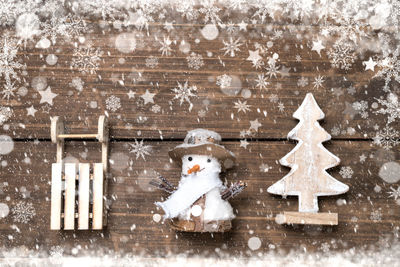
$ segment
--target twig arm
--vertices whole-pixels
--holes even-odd
[[[241,181],[233,183],[229,188],[228,188],[221,193],[221,197],[223,200],[227,200],[234,197],[235,196],[242,192],[247,186],[247,184]]]
[[[167,179],[160,175],[158,177],[159,180],[156,180],[154,179],[149,182],[149,184],[159,189],[169,193],[171,194],[172,193],[176,190],[176,186],[175,188]]]

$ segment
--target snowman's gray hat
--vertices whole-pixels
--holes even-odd
[[[204,129],[195,129],[188,132],[184,140],[184,143],[175,147],[175,148],[169,151],[169,155],[172,159],[180,164],[182,163],[182,157],[189,154],[200,155],[208,155],[220,160],[222,169],[228,169],[234,166],[236,159],[234,153],[228,150],[223,146],[219,144],[221,141],[221,136],[216,132]]]

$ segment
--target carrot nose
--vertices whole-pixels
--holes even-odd
[[[200,166],[197,164],[195,165],[191,168],[188,170],[188,174],[194,173],[199,171],[200,170]]]

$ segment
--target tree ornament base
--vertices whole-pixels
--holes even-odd
[[[278,223],[285,224],[301,224],[322,225],[338,225],[338,214],[336,213],[317,213],[295,212],[284,212],[283,214],[279,214],[276,216],[276,220]]]

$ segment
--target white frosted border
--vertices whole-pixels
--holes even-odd
[[[71,256],[54,257],[46,256],[47,252],[41,252],[28,250],[24,247],[9,249],[4,248],[0,250],[0,266],[62,266],[83,266],[87,267],[94,266],[98,267],[103,266],[207,266],[211,265],[220,267],[229,266],[249,266],[253,267],[260,266],[283,266],[287,267],[296,266],[323,266],[325,267],[343,265],[344,266],[375,266],[379,261],[379,266],[399,266],[400,252],[400,243],[397,241],[392,244],[385,243],[373,250],[359,249],[349,249],[342,252],[311,253],[303,250],[293,251],[289,253],[281,253],[274,251],[267,253],[258,253],[254,251],[254,256],[244,257],[246,256],[237,257],[227,254],[220,253],[219,257],[189,256],[182,254],[168,254],[163,257],[154,257],[139,255],[128,254],[124,256],[113,254],[108,254],[100,256],[96,256],[89,252],[85,255],[75,257]]]

